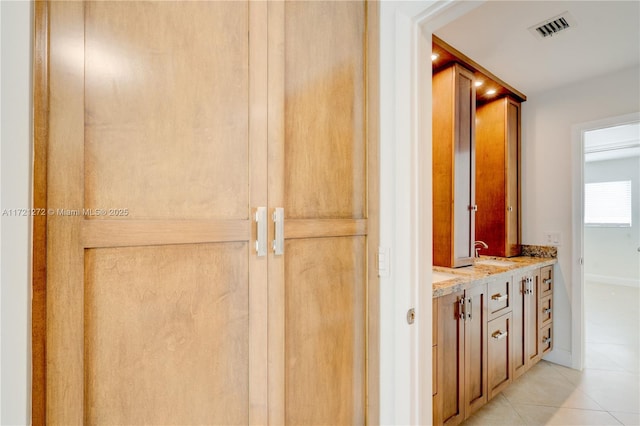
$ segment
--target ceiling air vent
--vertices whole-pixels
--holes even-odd
[[[549,38],[561,32],[569,29],[575,27],[576,23],[572,16],[567,12],[563,12],[562,14],[546,20],[528,28],[536,37],[542,39]]]

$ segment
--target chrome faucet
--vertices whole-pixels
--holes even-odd
[[[479,253],[480,247],[477,246],[481,246],[481,248],[488,249],[488,245],[485,242],[481,241],[475,241],[474,243],[475,253],[475,257],[478,258],[479,258]]]

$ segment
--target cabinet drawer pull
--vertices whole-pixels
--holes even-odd
[[[551,308],[546,308],[544,309],[543,310],[543,314],[549,314],[553,311],[552,310]]]
[[[500,340],[506,337],[507,337],[508,333],[507,331],[502,332],[499,330],[492,334],[492,337],[497,340]]]
[[[275,239],[273,240],[272,247],[275,255],[284,255],[284,208],[280,207],[274,208],[273,217],[273,221],[275,225]]]
[[[543,280],[543,284],[550,284],[552,283],[552,279],[550,278],[546,278],[544,279]]]
[[[255,220],[257,228],[256,231],[256,236],[255,249],[258,257],[262,257],[267,255],[267,211],[266,207],[257,207],[255,214]]]
[[[544,337],[542,341],[543,344],[546,344],[551,342],[552,338],[550,337]]]
[[[507,294],[503,295],[499,294],[492,295],[492,300],[499,301],[503,301],[508,299],[508,295]]]

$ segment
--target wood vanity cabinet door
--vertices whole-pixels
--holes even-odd
[[[433,264],[438,266],[455,267],[470,265],[474,257],[475,219],[475,89],[472,73],[458,64],[453,65],[436,73],[433,77],[433,204]]]
[[[467,418],[485,404],[488,399],[487,370],[487,324],[488,320],[487,285],[483,284],[465,290],[466,307],[465,336],[465,417]]]
[[[490,400],[512,382],[511,354],[512,352],[512,330],[513,320],[512,313],[508,313],[504,315],[488,322],[488,328],[488,396]]]
[[[539,293],[540,289],[539,270],[515,274],[513,275],[515,302],[513,306],[513,380],[521,375],[533,365],[540,360],[541,356],[539,344],[539,330],[540,302]]]
[[[483,254],[505,257],[520,255],[520,237],[521,233],[520,204],[520,104],[507,96],[478,107],[476,111],[476,200],[478,207],[475,232],[476,239],[486,242],[490,248],[482,250]]]
[[[540,275],[538,269],[530,274],[531,282],[529,287],[530,291],[526,299],[525,316],[526,338],[527,343],[526,348],[528,360],[527,365],[527,369],[536,363],[541,359],[541,352],[539,335],[540,331],[539,327],[540,307]]]
[[[434,424],[457,425],[465,419],[465,379],[464,375],[465,357],[464,352],[465,338],[464,319],[460,318],[463,314],[465,296],[463,291],[460,291],[438,298],[438,321],[439,325],[438,336],[438,372],[439,376],[438,395],[438,409],[434,411],[434,416],[437,412],[438,418],[434,417]]]

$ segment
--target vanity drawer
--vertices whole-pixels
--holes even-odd
[[[512,278],[507,279],[499,279],[488,283],[488,307],[489,311],[488,315],[488,319],[491,320],[504,314],[512,311],[513,296],[513,291]]]
[[[543,355],[552,350],[553,346],[553,339],[552,332],[553,330],[552,323],[549,323],[548,325],[540,329],[539,337],[540,341],[539,342],[539,352]]]
[[[553,272],[553,266],[548,266],[540,268],[540,298],[546,297],[552,294],[553,290],[553,283],[554,279]]]
[[[539,328],[543,328],[552,322],[553,318],[553,310],[552,303],[553,305],[552,295],[550,295],[545,297],[541,298],[539,305],[539,310],[540,310],[538,318],[539,324]]]

